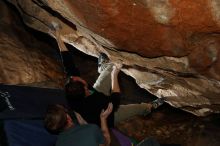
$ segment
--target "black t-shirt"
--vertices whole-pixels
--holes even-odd
[[[67,98],[68,103],[71,109],[74,110],[80,114],[88,123],[92,123],[96,124],[100,126],[100,114],[102,110],[103,109],[107,108],[109,102],[112,102],[113,104],[113,109],[114,111],[110,114],[108,118],[108,125],[109,127],[113,127],[114,125],[114,112],[115,110],[116,111],[120,103],[120,93],[112,93],[112,95],[110,97],[105,95],[104,94],[99,92],[92,88],[92,90],[94,90],[93,94],[87,97],[77,98],[77,99],[73,97],[69,96],[66,96]],[[61,52],[62,57],[65,68],[65,70],[67,74],[67,76],[80,76],[79,70],[78,70],[74,64],[74,56],[68,51],[63,51],[65,52]]]
[[[94,91],[90,96],[84,97],[80,99],[70,98],[72,97],[67,97],[67,100],[71,109],[79,113],[88,123],[92,123],[100,126],[100,114],[102,110],[107,108],[109,102],[112,102],[113,104],[113,111],[109,116],[107,122],[108,120],[108,125],[109,127],[113,127],[114,125],[114,112],[118,109],[120,102],[120,93],[112,93],[111,96],[107,96],[102,93],[99,92],[94,89]]]

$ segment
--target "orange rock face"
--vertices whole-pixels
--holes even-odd
[[[101,1],[93,0],[84,1],[80,0],[75,0],[73,1],[69,1],[73,11],[80,16],[79,19],[83,24],[91,30],[112,41],[119,49],[138,53],[148,57],[154,57],[163,55],[176,56],[184,56],[190,52],[190,38],[200,33],[219,32],[220,28],[214,20],[207,0],[197,0],[193,1],[189,0],[180,1],[172,0],[149,0],[145,4],[137,1],[117,0],[114,1],[110,0],[105,0]]]
[[[211,1],[207,0],[130,0],[132,1],[124,0],[78,0],[70,1],[66,1],[66,2],[74,13],[78,16],[78,20],[87,28],[109,40],[120,50],[137,53],[146,57],[171,56],[180,57],[185,56],[189,56],[191,66],[200,71],[206,69],[212,64],[214,65],[212,69],[218,74],[220,74],[219,68],[220,64],[216,65],[219,54],[219,35],[216,35],[214,39],[212,36],[220,32],[220,8],[218,0]],[[202,62],[200,58],[205,59]],[[208,39],[212,39],[207,43]],[[216,76],[210,76],[216,78]]]

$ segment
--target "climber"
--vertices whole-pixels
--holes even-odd
[[[102,53],[100,53],[98,60],[98,71],[100,74],[93,87],[89,86],[86,81],[79,77],[80,74],[74,64],[74,60],[72,54],[68,50],[62,40],[58,29],[55,26],[55,36],[57,40],[58,45],[60,49],[66,73],[68,77],[68,80],[65,86],[67,100],[71,108],[77,112],[89,123],[94,123],[100,126],[99,114],[103,108],[106,108],[109,102],[112,102],[114,106],[113,111],[108,118],[108,126],[113,127],[115,122],[116,123],[120,121],[124,120],[136,115],[142,115],[146,114],[150,112],[153,104],[144,103],[138,104],[120,105],[120,89],[118,81],[118,74],[122,66],[119,64],[115,64],[111,63],[107,55]],[[164,101],[160,99],[155,101],[156,105],[160,105]]]

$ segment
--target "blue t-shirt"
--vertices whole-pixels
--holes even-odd
[[[60,133],[60,134],[56,143],[56,146],[99,146],[99,144],[104,144],[104,137],[99,127],[95,125],[91,124],[88,124],[84,125],[78,125],[74,127],[64,131],[65,132]]]

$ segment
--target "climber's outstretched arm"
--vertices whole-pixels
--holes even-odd
[[[59,48],[61,52],[68,51],[67,47],[66,46],[62,40],[60,34],[59,30],[56,29],[55,31],[55,35],[58,45]]]

